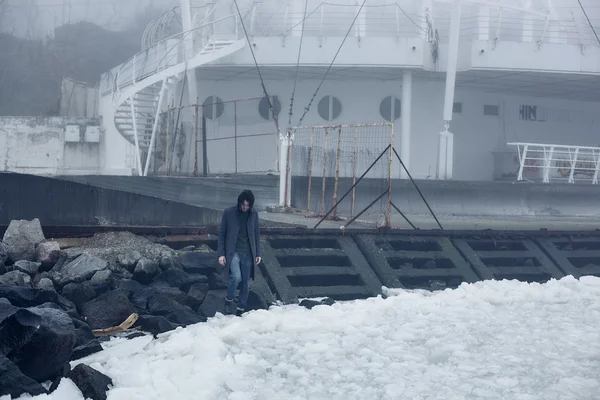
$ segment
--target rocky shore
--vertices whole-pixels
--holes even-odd
[[[102,350],[101,342],[115,335],[130,337],[147,334],[154,335],[201,322],[223,310],[226,276],[217,262],[216,252],[205,245],[176,250],[152,240],[125,232],[99,233],[71,247],[61,248],[58,242],[45,239],[39,219],[29,220],[12,221],[0,243],[0,377],[0,396],[7,395],[17,397],[25,393],[35,395],[52,392],[64,376],[72,379],[87,399],[106,399],[106,392],[112,383],[110,378],[84,364],[78,364],[71,370],[71,362]],[[249,301],[249,309],[269,308],[269,300],[252,290]]]

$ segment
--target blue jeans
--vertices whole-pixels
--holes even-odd
[[[229,301],[233,301],[237,289],[241,281],[240,295],[238,301],[238,308],[244,310],[249,296],[250,278],[251,271],[253,264],[252,256],[248,254],[242,254],[234,253],[234,254],[230,263],[230,274],[226,300]]]

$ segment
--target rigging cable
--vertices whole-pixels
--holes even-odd
[[[302,121],[310,109],[310,107],[321,87],[332,67],[343,46],[351,31],[367,0],[364,0],[355,16],[353,21],[348,30],[343,40],[334,57],[324,75],[321,81],[309,102],[308,106],[305,108],[304,113],[301,117],[297,125],[297,126],[301,126]]]
[[[288,128],[292,125],[293,108],[294,98],[296,89],[297,81],[299,70],[300,57],[301,53],[303,40],[306,17],[307,12],[308,0],[305,0],[304,16],[302,22],[302,28],[298,53],[297,62],[294,81],[293,89],[290,102],[289,115]]]
[[[261,83],[262,88],[266,99],[273,117],[277,132],[278,133],[280,132],[279,127],[278,114],[274,111],[273,105],[269,96],[258,64],[253,50],[253,47],[246,29],[244,21],[238,5],[237,0],[233,0],[236,7],[240,20],[245,35],[257,70]]]
[[[584,15],[586,18],[598,42],[600,43],[600,39],[597,33],[588,16],[587,13],[580,0],[577,0],[582,11],[583,11]]]

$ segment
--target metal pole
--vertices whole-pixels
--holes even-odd
[[[205,178],[208,174],[208,168],[207,145],[207,131],[206,122],[205,107],[203,103],[202,108],[202,124],[203,146],[203,175]]]
[[[324,151],[323,166],[322,183],[321,214],[325,214],[325,200],[326,178],[326,163],[327,159],[328,137],[328,128],[325,128],[324,139]]]
[[[311,134],[309,151],[309,155],[308,178],[308,185],[307,192],[308,198],[307,205],[307,209],[310,213],[311,207],[311,196],[312,176],[313,156],[314,146],[313,142],[314,132],[314,128],[311,129]]]
[[[336,154],[336,165],[335,178],[334,191],[333,198],[334,204],[337,203],[338,196],[339,176],[340,161],[341,141],[341,133],[342,129],[341,126],[338,129],[337,151]],[[336,218],[337,214],[337,206],[333,212],[333,218]]]
[[[166,91],[167,81],[167,77],[163,81],[157,105],[157,110],[155,116],[152,132],[151,138],[148,151],[146,163],[144,171],[144,176],[147,175],[150,163],[150,159],[154,148],[154,144],[156,139],[156,134],[158,126],[158,121],[163,100]]]
[[[355,216],[354,215],[355,209],[355,190],[356,192],[355,186],[356,182],[357,162],[357,158],[358,156],[357,151],[358,129],[356,126],[355,130],[354,141],[354,153],[353,174],[353,183],[352,194],[351,213],[351,217]]]
[[[292,145],[291,140],[291,132],[288,132],[287,137],[287,156],[286,175],[285,198],[285,207],[291,207],[291,149]]]
[[[238,172],[238,156],[237,135],[237,101],[234,101],[234,152],[235,162],[234,160],[235,166],[235,174],[239,173]]]
[[[139,146],[139,142],[137,128],[137,118],[135,110],[133,95],[129,98],[132,117],[132,123],[134,134],[135,151],[137,167],[139,176],[143,176],[142,172],[141,157]]]
[[[401,127],[400,148],[401,156],[406,166],[410,169],[411,161],[410,163],[411,147],[411,125],[412,79],[412,71],[405,71],[403,74],[402,97],[401,108]],[[401,178],[406,180],[406,176],[401,170]]]
[[[194,163],[193,176],[196,177],[198,176],[198,146],[199,114],[199,104],[198,106],[199,99],[197,99],[197,101],[195,105],[194,104],[195,112],[195,132],[194,149],[195,153],[194,157],[195,157]]]
[[[394,128],[393,123],[390,130],[390,148],[389,153],[388,176],[388,198],[387,203],[386,226],[391,228],[391,214],[392,192],[392,175],[393,161],[394,153],[393,155],[394,132]]]

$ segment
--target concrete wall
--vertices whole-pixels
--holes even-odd
[[[43,226],[120,225],[163,226],[214,226],[220,222],[221,212],[207,208],[203,208],[154,197],[91,186],[83,184],[39,176],[9,173],[0,173],[0,212],[0,225],[7,226],[11,220],[39,218]]]
[[[485,182],[429,181],[420,180],[417,184],[423,195],[436,215],[463,216],[513,217],[517,216],[540,217],[583,217],[596,218],[600,217],[600,209],[597,205],[597,199],[600,194],[600,187],[596,185],[584,185],[562,184],[554,185],[502,182],[492,184]],[[431,215],[413,184],[407,180],[392,180],[392,201],[406,215]],[[365,179],[356,186],[356,202],[355,215],[387,189],[387,182],[383,180]],[[292,206],[304,210],[308,209],[308,180],[304,177],[294,177],[292,185]],[[321,211],[322,187],[321,179],[313,179],[311,186],[311,210],[315,212]],[[325,197],[325,212],[329,211],[335,204],[333,200],[334,179],[329,177],[326,181]],[[338,215],[345,216],[350,215],[351,205],[351,193],[338,205]],[[379,202],[365,215],[385,214],[387,207],[387,195]],[[352,187],[352,179],[344,178],[339,181],[338,200]]]
[[[82,135],[88,125],[99,126],[98,120],[78,118],[54,117],[0,117],[0,171],[5,171],[46,175],[55,175],[63,173],[72,174],[91,174],[99,173],[101,169],[101,149],[99,143],[69,143],[65,141],[65,129],[67,125],[79,125]]]
[[[245,188],[253,191],[256,199],[255,208],[260,211],[264,211],[266,207],[278,205],[279,200],[278,177],[266,175],[268,176],[241,176],[210,178],[145,177],[133,176],[128,177],[112,176],[62,176],[60,179],[91,185],[102,188],[130,192],[189,204],[219,210],[235,205],[239,194]]]

